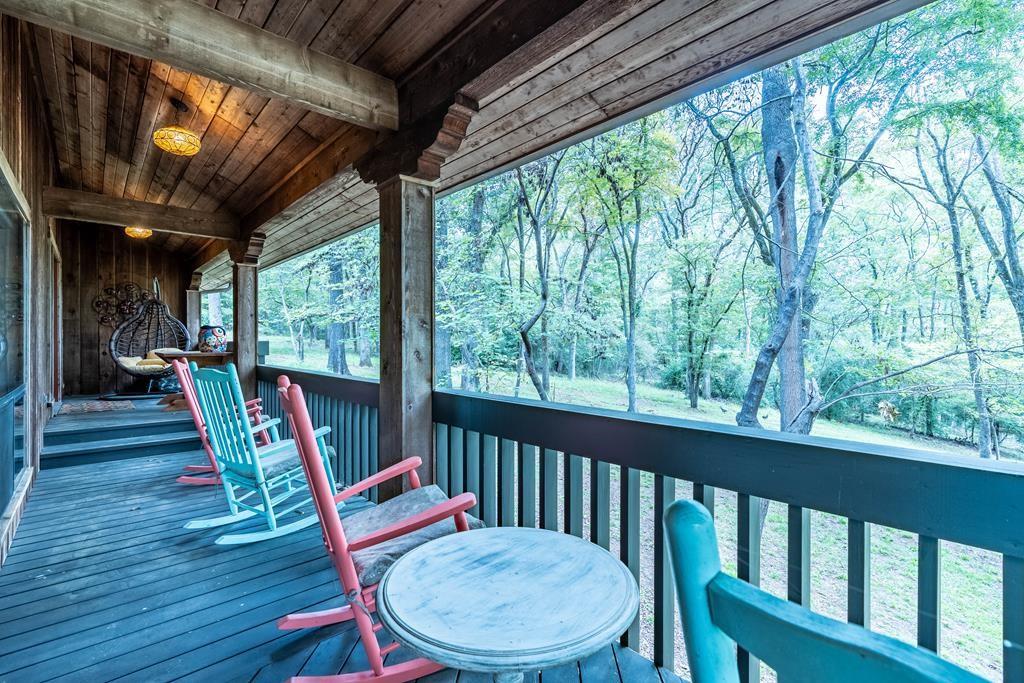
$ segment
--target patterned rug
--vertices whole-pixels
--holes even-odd
[[[135,407],[131,401],[118,401],[89,400],[71,403],[64,403],[61,408],[58,414],[63,415],[115,411],[133,410]]]

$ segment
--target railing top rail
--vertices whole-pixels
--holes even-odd
[[[576,454],[620,465],[749,494],[1017,556],[1024,555],[1024,468],[1005,462],[984,461],[908,449],[720,425],[663,417],[631,415],[616,411],[452,391],[434,391],[434,421],[496,436]]]
[[[305,392],[310,392],[372,407],[379,407],[379,383],[374,380],[336,375],[330,373],[270,365],[258,365],[256,369],[257,380],[276,383],[278,375],[287,375],[293,383],[300,384]]]

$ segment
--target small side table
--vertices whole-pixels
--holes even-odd
[[[638,585],[626,567],[605,549],[571,535],[539,529],[500,527],[457,533],[423,544],[396,561],[381,580],[376,595],[377,612],[382,623],[398,641],[420,655],[452,668],[494,674],[494,680],[503,683],[522,682],[524,673],[579,660],[614,642],[636,617],[639,604]]]

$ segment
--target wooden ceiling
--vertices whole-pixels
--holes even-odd
[[[40,27],[33,28],[62,180],[66,187],[202,210],[225,210],[242,216],[266,198],[292,169],[349,129],[348,125],[283,101],[270,99]],[[537,65],[481,102],[462,147],[442,168],[441,190],[454,188],[627,117],[634,116],[786,57],[918,5],[924,0],[632,0],[616,18]],[[219,11],[402,82],[453,32],[506,0],[206,0]],[[269,234],[260,265],[269,266],[372,222],[376,217],[376,190],[349,172],[321,186],[262,227]],[[161,153],[151,143],[153,129],[171,123],[186,125],[202,135],[203,150],[190,160]],[[155,239],[184,258],[211,253],[206,239],[163,234]],[[222,256],[204,264],[204,287],[218,287],[230,280],[230,265]],[[170,103],[175,96],[190,107],[180,116]]]

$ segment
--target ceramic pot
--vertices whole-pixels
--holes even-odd
[[[197,349],[201,352],[209,353],[212,352],[223,352],[227,350],[227,345],[226,332],[224,326],[205,325],[200,327],[197,343]]]

